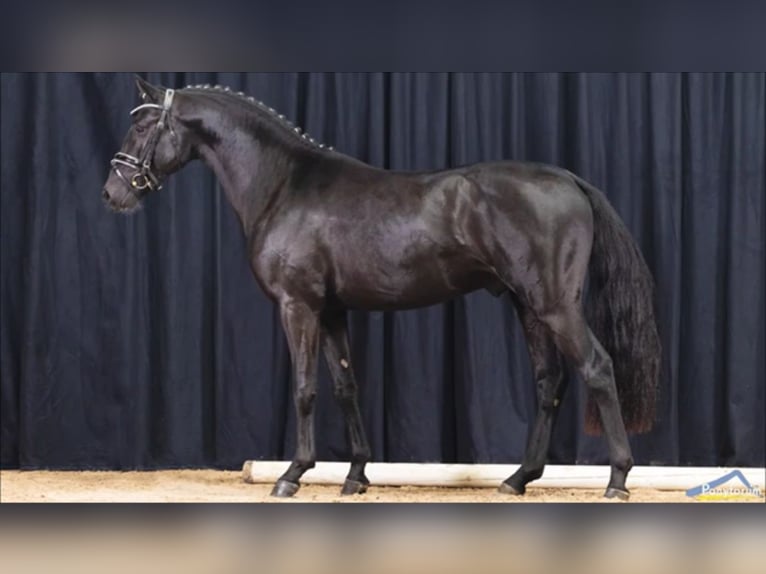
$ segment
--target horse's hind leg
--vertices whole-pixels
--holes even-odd
[[[317,384],[317,361],[319,337],[319,314],[307,304],[293,299],[280,301],[280,308],[283,325],[288,342],[293,364],[294,388],[294,398],[297,417],[297,448],[292,464],[276,483],[271,494],[278,497],[292,497],[300,487],[300,479],[307,470],[315,466],[316,456],[314,434],[314,407]]]
[[[347,425],[351,446],[351,467],[341,492],[344,495],[359,494],[364,493],[370,484],[364,472],[365,466],[371,455],[359,409],[357,387],[351,363],[345,310],[324,313],[322,317],[322,344],[327,363],[333,379],[334,394],[343,412]]]
[[[520,468],[499,487],[501,492],[520,495],[524,494],[526,485],[542,476],[549,448],[552,430],[566,386],[561,356],[555,345],[546,325],[537,320],[531,311],[517,302],[516,306],[524,329],[537,390],[538,409],[534,425],[529,436],[524,457]]]
[[[605,495],[608,499],[617,497],[626,501],[630,494],[625,485],[626,477],[633,464],[633,460],[627,434],[622,417],[619,403],[611,358],[587,326],[580,303],[565,303],[554,311],[543,314],[540,318],[551,330],[556,346],[578,372],[596,401],[601,418],[605,436],[608,444],[611,467],[611,477]]]

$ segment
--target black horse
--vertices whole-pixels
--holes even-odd
[[[162,179],[197,158],[213,169],[244,228],[254,277],[279,307],[293,362],[298,443],[293,462],[274,486],[273,496],[291,496],[298,490],[300,477],[316,463],[313,414],[317,385],[317,360],[321,345],[350,434],[352,461],[342,494],[364,493],[369,483],[363,470],[371,455],[361,418],[347,335],[346,310],[396,310],[430,305],[479,289],[511,296],[525,331],[537,386],[538,411],[521,467],[499,487],[502,492],[523,495],[527,483],[542,476],[553,424],[565,387],[562,357],[579,373],[589,392],[585,430],[606,434],[612,472],[605,496],[627,499],[626,477],[633,464],[627,432],[645,432],[652,427],[661,350],[653,310],[653,281],[642,256],[623,223],[600,191],[566,170],[551,166],[517,162],[486,163],[432,173],[397,173],[374,168],[317,143],[266,105],[226,88],[194,85],[175,92],[136,79],[143,104],[133,111],[134,120],[102,192],[110,207],[120,212],[133,211],[147,192],[159,189]],[[584,317],[584,283],[590,267],[591,317]]]

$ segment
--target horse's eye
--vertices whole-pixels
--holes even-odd
[[[137,134],[141,134],[145,132],[145,127],[141,126],[135,126],[135,131]]]

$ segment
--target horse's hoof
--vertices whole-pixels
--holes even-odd
[[[630,492],[627,490],[610,487],[608,487],[604,495],[605,498],[610,499],[618,498],[620,500],[625,501],[629,500],[630,496]]]
[[[518,488],[513,486],[507,482],[503,482],[498,488],[498,492],[505,494],[515,495],[516,496],[520,496],[524,495],[526,490],[524,486]]]
[[[357,494],[363,494],[367,491],[369,484],[363,482],[350,479],[346,479],[344,484],[341,490],[341,495],[346,496]]]
[[[274,486],[271,492],[271,496],[279,498],[289,498],[295,495],[295,493],[300,489],[300,484],[294,483],[284,480],[279,480]]]

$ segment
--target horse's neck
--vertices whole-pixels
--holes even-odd
[[[285,178],[281,171],[288,169],[289,159],[285,153],[280,153],[279,149],[270,149],[266,151],[258,141],[240,133],[230,132],[220,134],[220,141],[215,145],[202,147],[199,151],[201,158],[215,173],[228,200],[238,215],[246,234],[249,234],[267,206],[272,195],[278,191],[278,187]]]

